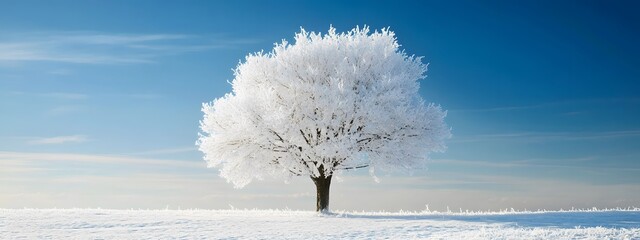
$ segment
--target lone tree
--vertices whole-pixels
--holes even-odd
[[[268,53],[261,52],[250,54],[234,69],[233,92],[203,105],[204,118],[200,123],[202,132],[197,143],[209,167],[221,167],[219,174],[240,189],[255,179],[274,177],[289,178],[295,176],[309,176],[315,184],[317,191],[317,211],[327,211],[329,206],[329,191],[332,176],[339,171],[362,168],[387,170],[392,168],[410,170],[425,163],[428,153],[445,149],[444,140],[450,137],[450,130],[443,121],[446,114],[439,106],[424,103],[418,92],[420,79],[424,79],[427,66],[421,62],[421,57],[409,56],[400,49],[394,33],[387,28],[371,33],[367,26],[338,34],[332,26],[327,34],[308,32],[303,29],[295,35],[295,43],[291,44],[284,40]]]

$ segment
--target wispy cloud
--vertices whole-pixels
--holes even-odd
[[[595,98],[591,99],[571,99],[562,101],[552,102],[546,102],[528,105],[500,106],[485,108],[461,109],[453,109],[447,110],[454,113],[459,112],[477,113],[498,112],[514,111],[536,109],[555,107],[562,106],[570,105],[587,104],[598,104],[621,103],[640,103],[640,98]],[[573,115],[583,113],[579,111],[569,111],[567,115]]]
[[[113,155],[89,154],[63,153],[44,153],[22,152],[8,152],[0,151],[0,164],[8,164],[12,162],[33,162],[37,163],[48,162],[86,163],[107,164],[122,164],[132,166],[158,166],[181,167],[188,167],[205,169],[206,165],[204,161],[176,160],[156,159],[125,156]]]
[[[197,149],[194,145],[190,147],[183,147],[173,148],[157,149],[153,150],[145,151],[130,153],[127,155],[153,155],[164,154],[177,153],[192,152],[197,151]]]
[[[531,167],[546,168],[582,169],[588,170],[592,169],[605,170],[628,171],[640,171],[640,168],[625,166],[605,166],[601,165],[585,164],[587,162],[591,162],[602,158],[594,156],[588,156],[590,157],[572,158],[544,159],[529,159],[505,161],[493,161],[475,160],[453,159],[436,159],[430,160],[430,164],[444,165],[475,166],[497,168],[525,168],[530,169]]]
[[[51,93],[47,93],[41,94],[42,96],[54,98],[65,99],[75,100],[84,99],[88,98],[88,95],[84,94],[75,93],[55,92]]]
[[[120,64],[143,63],[153,62],[143,55],[133,54],[122,54],[118,55],[114,54],[94,52],[87,50],[74,49],[71,43],[59,43],[55,44],[47,43],[32,42],[19,44],[11,43],[0,43],[0,62],[4,61],[13,62],[40,61],[46,61],[72,63],[89,64]]]
[[[520,110],[531,109],[540,108],[551,105],[549,104],[540,104],[536,105],[515,106],[494,107],[490,108],[467,109],[452,109],[447,111],[456,112],[496,112],[503,111]]]
[[[516,132],[512,133],[490,134],[466,136],[459,136],[451,140],[453,142],[471,142],[494,141],[508,140],[511,141],[516,140],[532,142],[533,141],[566,141],[589,140],[598,140],[618,138],[636,137],[640,137],[640,130],[625,130],[621,131],[613,131],[591,132]]]
[[[108,45],[121,45],[157,41],[161,41],[181,39],[191,38],[195,36],[176,34],[149,34],[145,35],[133,34],[115,34],[93,33],[71,32],[70,35],[54,35],[49,37],[49,41],[56,42],[63,42],[85,44]]]
[[[86,136],[82,135],[71,135],[69,136],[61,136],[42,138],[38,138],[30,141],[27,143],[34,145],[47,145],[55,144],[76,143],[80,143],[85,142],[89,140]]]
[[[256,43],[253,39],[233,39],[226,37],[218,37],[210,38],[201,36],[177,34],[122,34],[87,32],[33,32],[31,33],[12,33],[0,38],[0,62],[15,62],[46,61],[85,64],[128,64],[151,63],[156,61],[158,57],[165,55],[205,51],[216,49],[230,48],[244,44]]]
[[[25,97],[34,98],[32,97],[66,100],[82,100],[91,97],[87,94],[82,93],[66,92],[35,92],[13,91],[4,93],[4,95],[12,97]],[[112,93],[100,93],[96,94],[92,94],[92,96],[99,97],[111,97],[124,98],[122,97],[137,99],[147,99],[145,100],[162,98],[163,95],[155,93],[132,93],[128,94]]]
[[[66,92],[44,92],[44,93],[17,91],[13,91],[11,92],[6,92],[7,96],[16,96],[37,97],[54,98],[58,99],[77,100],[89,98],[87,94],[76,93]]]
[[[159,94],[147,93],[138,93],[134,94],[129,94],[125,96],[136,99],[150,100],[151,99],[157,99],[162,97],[163,96]]]

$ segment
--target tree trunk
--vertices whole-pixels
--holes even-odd
[[[331,180],[332,176],[331,175],[327,176],[324,176],[324,174],[320,174],[322,175],[318,177],[311,177],[311,178],[316,186],[317,192],[317,198],[316,211],[319,212],[325,212],[329,211],[329,196]]]

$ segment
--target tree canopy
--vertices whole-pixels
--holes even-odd
[[[429,153],[445,150],[444,140],[450,137],[450,130],[444,122],[445,112],[437,105],[425,103],[419,93],[419,81],[425,77],[427,65],[423,64],[420,57],[410,56],[400,49],[394,33],[388,29],[371,32],[368,27],[356,28],[339,34],[332,26],[326,34],[308,32],[303,29],[295,35],[295,42],[291,44],[284,40],[267,53],[261,52],[250,54],[234,69],[233,92],[203,105],[204,119],[200,122],[201,133],[197,143],[209,167],[220,167],[220,175],[238,187],[242,187],[254,180],[269,177],[287,178],[294,176],[330,176],[339,171],[358,168],[381,169],[402,169],[409,170],[423,165]]]

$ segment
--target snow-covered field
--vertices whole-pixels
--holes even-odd
[[[92,209],[0,209],[0,239],[463,239],[640,239],[640,210],[596,211],[528,212],[466,213],[445,213],[431,212],[409,213],[374,213],[342,212],[325,215],[305,211],[273,210],[114,210]]]

